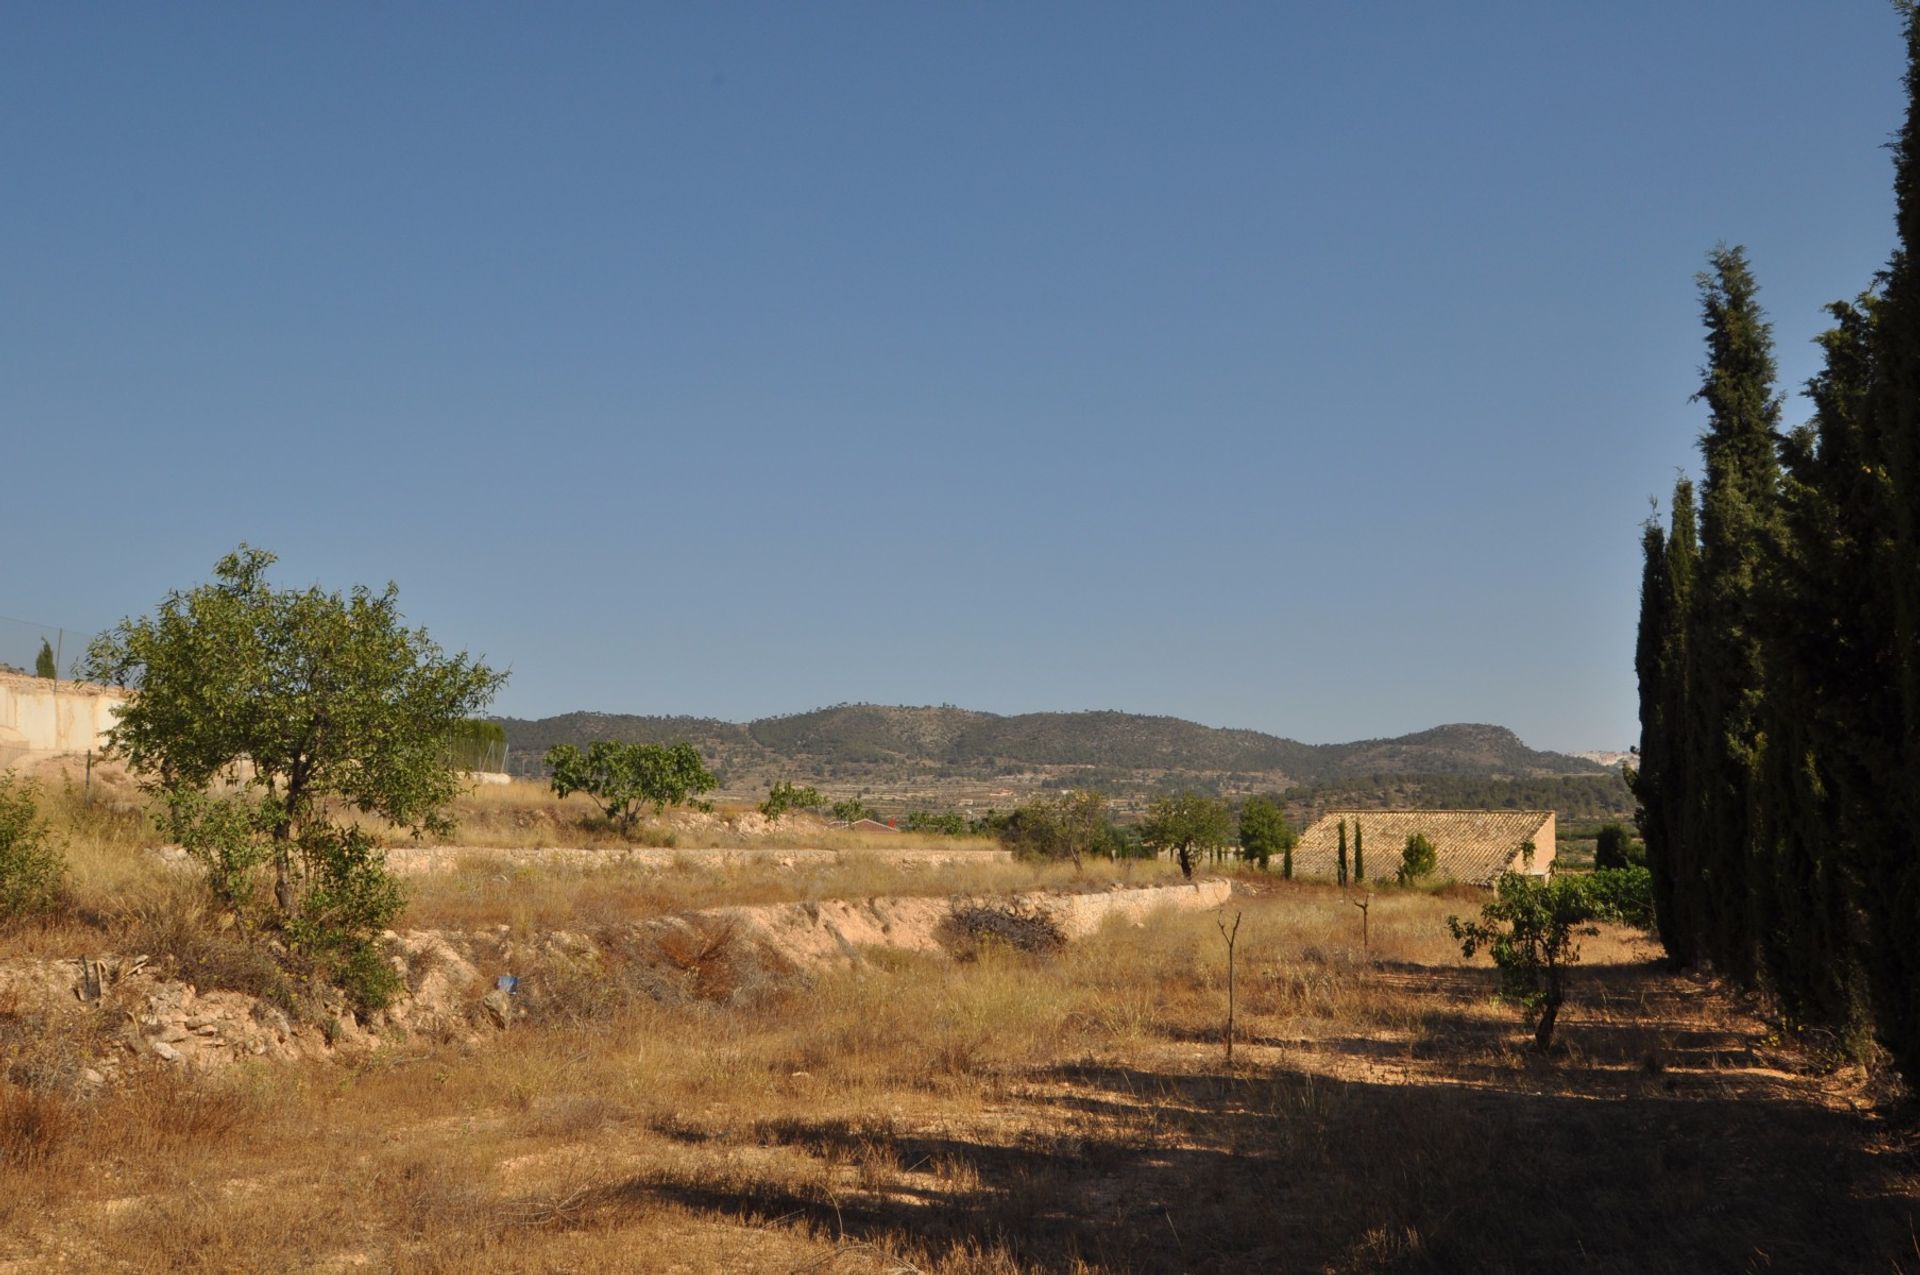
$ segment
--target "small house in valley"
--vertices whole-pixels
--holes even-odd
[[[1437,851],[1437,876],[1464,883],[1489,884],[1506,871],[1546,876],[1556,854],[1556,816],[1552,811],[1441,810],[1331,810],[1322,815],[1305,831],[1293,854],[1295,878],[1333,880],[1337,878],[1341,825],[1345,826],[1349,874],[1353,869],[1355,837],[1363,838],[1365,874],[1368,880],[1392,879],[1401,863],[1403,849],[1412,834],[1424,834]]]

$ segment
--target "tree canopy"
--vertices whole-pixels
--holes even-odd
[[[1296,844],[1297,838],[1280,805],[1268,797],[1256,796],[1248,799],[1242,808],[1239,819],[1239,841],[1243,856],[1265,870],[1274,854],[1284,855]]]
[[[293,950],[335,981],[366,974],[370,992],[382,981],[370,939],[400,907],[400,891],[383,875],[380,853],[363,830],[335,828],[329,818],[342,807],[375,815],[418,833],[451,831],[448,807],[461,788],[448,745],[458,727],[488,703],[506,677],[463,653],[448,656],[423,630],[404,627],[394,585],[377,594],[360,585],[345,594],[320,589],[274,589],[265,578],[275,556],[244,544],[216,564],[213,582],[166,596],[152,616],[125,619],[90,645],[85,664],[92,679],[136,690],[109,733],[110,749],[165,800],[169,830],[209,871],[209,885],[238,916],[284,932]],[[253,870],[272,863],[275,908],[258,915]]]
[[[1230,842],[1235,830],[1231,811],[1219,798],[1188,792],[1152,801],[1141,825],[1142,840],[1147,847],[1158,852],[1174,852],[1185,877],[1192,878],[1196,853],[1220,848]]]
[[[546,753],[553,791],[563,798],[576,791],[585,792],[624,833],[629,833],[643,806],[650,805],[657,816],[669,805],[683,804],[716,787],[718,782],[695,747],[685,742],[672,745],[628,743],[600,739],[591,743],[584,754],[572,745],[557,745]]]

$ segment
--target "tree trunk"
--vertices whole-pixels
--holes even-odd
[[[1543,1007],[1535,1034],[1535,1048],[1543,1053],[1549,1050],[1556,1020],[1562,997],[1556,994],[1549,996]]]
[[[1178,859],[1184,878],[1191,879],[1193,875],[1193,857],[1191,845],[1183,845],[1177,851]]]
[[[283,823],[274,830],[275,899],[282,916],[292,915],[294,898],[290,864],[291,850],[291,830],[289,825]]]

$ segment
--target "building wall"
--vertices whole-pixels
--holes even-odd
[[[1541,829],[1534,836],[1535,853],[1530,864],[1524,861],[1523,856],[1517,855],[1510,866],[1512,870],[1544,877],[1550,873],[1557,853],[1557,814],[1548,811]]]
[[[118,710],[129,698],[125,692],[96,685],[0,674],[0,768],[61,754],[100,751],[105,747],[105,732],[113,726]]]

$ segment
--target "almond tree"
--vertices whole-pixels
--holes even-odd
[[[244,544],[216,564],[214,582],[168,595],[150,617],[125,620],[91,644],[86,663],[92,679],[136,690],[109,734],[109,747],[164,801],[166,829],[208,870],[208,884],[249,934],[270,929],[309,971],[347,987],[369,1009],[393,991],[392,974],[373,947],[374,938],[403,905],[399,887],[384,871],[384,855],[361,828],[336,826],[333,817],[348,810],[377,816],[418,834],[451,832],[449,808],[461,785],[448,744],[464,722],[484,708],[507,677],[462,654],[449,656],[421,630],[403,627],[394,585],[377,594],[360,585],[347,593],[271,588],[265,575],[275,556]],[[255,877],[262,866],[272,869],[271,901],[260,899]]]

